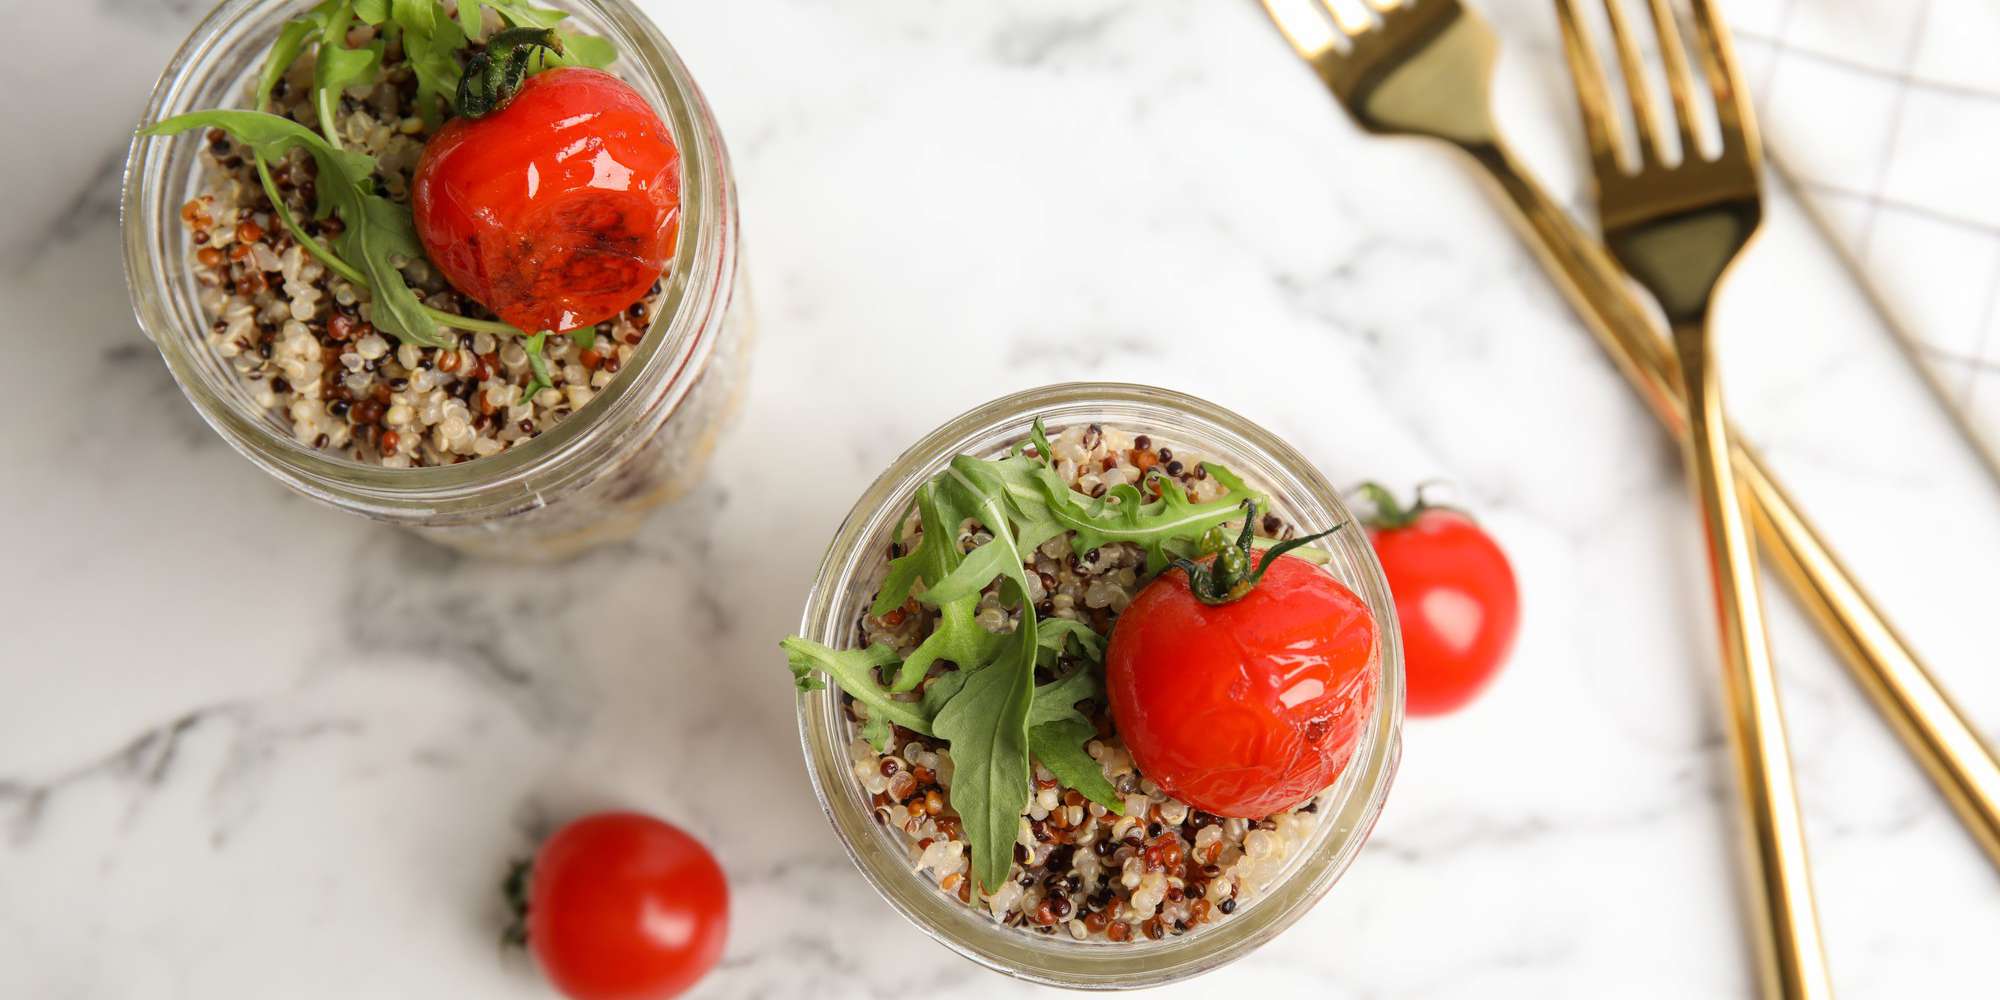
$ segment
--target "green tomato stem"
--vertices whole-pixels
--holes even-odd
[[[1339,531],[1342,525],[1305,537],[1279,542],[1269,547],[1262,558],[1252,566],[1251,554],[1254,547],[1254,527],[1257,517],[1256,501],[1245,501],[1246,516],[1243,527],[1235,543],[1228,542],[1219,529],[1213,529],[1204,537],[1203,548],[1215,556],[1206,566],[1184,558],[1175,560],[1174,564],[1188,575],[1190,592],[1203,604],[1218,606],[1239,600],[1254,590],[1276,558]]]

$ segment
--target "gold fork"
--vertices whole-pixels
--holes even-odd
[[[1346,25],[1316,0],[1262,0],[1267,12],[1295,51],[1312,66],[1359,125],[1377,134],[1423,136],[1447,141],[1472,157],[1502,192],[1528,243],[1566,298],[1662,424],[1678,438],[1687,426],[1677,361],[1604,247],[1577,227],[1504,146],[1490,117],[1490,69],[1496,45],[1489,27],[1456,0],[1415,0],[1414,6],[1373,10],[1371,25]],[[1859,683],[1991,859],[2000,866],[2000,762],[1906,642],[1805,519],[1751,447],[1737,439],[1732,459],[1766,554]]]
[[[1592,44],[1580,23],[1574,0],[1555,0],[1590,148],[1605,244],[1630,274],[1653,293],[1666,315],[1676,349],[1687,416],[1686,451],[1704,518],[1741,796],[1760,878],[1752,882],[1752,901],[1771,937],[1759,940],[1767,996],[1831,996],[1814,903],[1806,844],[1761,604],[1757,563],[1730,457],[1730,438],[1709,327],[1715,290],[1761,224],[1760,147],[1751,110],[1738,78],[1726,33],[1708,0],[1692,0],[1693,22],[1720,143],[1711,157],[1696,142],[1696,86],[1674,13],[1666,0],[1647,0],[1668,84],[1679,155],[1669,163],[1641,56],[1619,0],[1603,1],[1625,80],[1639,157],[1635,170],[1621,162],[1622,129]]]

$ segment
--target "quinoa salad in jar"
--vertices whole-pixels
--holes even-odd
[[[1379,634],[1368,606],[1316,564],[1326,560],[1235,473],[1142,427],[1084,422],[1045,435],[1040,424],[998,461],[961,456],[919,491],[875,569],[882,582],[843,650],[795,637],[783,643],[801,689],[837,686],[847,725],[846,768],[877,824],[905,845],[910,865],[936,892],[1017,933],[1108,945],[1163,941],[1224,922],[1260,897],[1318,837],[1324,795],[1338,780],[1377,701]],[[1257,633],[1277,629],[1289,645],[1258,650]],[[1236,632],[1244,642],[1203,641]]]
[[[153,104],[159,119],[134,146],[134,175],[148,174],[156,191],[127,186],[127,201],[151,205],[164,170],[184,171],[195,189],[172,211],[180,248],[148,248],[154,268],[179,261],[191,282],[164,273],[160,292],[134,287],[141,318],[198,408],[234,445],[294,487],[343,508],[429,530],[448,543],[477,550],[531,521],[533,534],[587,542],[693,485],[740,398],[749,322],[735,303],[734,193],[708,111],[671,56],[649,48],[629,77],[605,26],[639,27],[645,18],[622,0],[585,0],[589,18],[517,1],[418,0],[395,3],[237,3],[213,15],[186,48],[202,55],[249,24],[276,27],[252,67],[197,66],[192,78],[225,107],[188,111],[188,71],[170,67]],[[340,469],[437,470],[507,456],[492,479],[413,480],[406,500],[390,480]],[[510,457],[588,409],[592,419],[555,448]],[[198,334],[166,321],[185,286],[202,321]],[[144,149],[147,136],[182,136],[177,164]]]

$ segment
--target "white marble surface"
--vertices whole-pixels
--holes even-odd
[[[763,325],[750,404],[703,490],[628,546],[542,573],[455,558],[289,496],[202,427],[132,323],[121,285],[115,224],[116,176],[143,97],[204,0],[84,0],[45,8],[38,38],[1,60],[0,294],[11,351],[1,371],[0,510],[9,529],[0,601],[0,997],[541,997],[533,971],[497,951],[497,880],[538,829],[592,806],[633,806],[674,818],[712,843],[732,878],[736,919],[724,965],[701,988],[710,997],[1019,996],[1034,992],[957,959],[904,925],[847,864],[813,803],[793,738],[791,694],[773,643],[789,630],[823,543],[865,483],[903,446],[967,405],[1028,385],[1088,376],[1158,382],[1219,400],[1287,435],[1337,480],[1451,478],[1514,554],[1527,604],[1522,642],[1501,683],[1466,713],[1407,726],[1405,764],[1374,842],[1331,896],[1295,928],[1239,965],[1161,995],[1492,998],[1744,996],[1749,979],[1734,891],[1725,754],[1691,508],[1672,452],[1460,168],[1437,148],[1364,138],[1348,125],[1247,1],[1063,0],[945,3],[651,0],[652,9],[708,91],[734,150]],[[2000,497],[1789,203],[1777,201],[1765,236],[1727,291],[1722,325],[1739,419],[1984,730],[2000,735],[2000,677],[1990,636],[2000,580]],[[1847,998],[1992,996],[2000,881],[1794,609],[1775,599],[1775,627],[1834,977]],[[1505,121],[1564,196],[1579,198],[1575,128],[1545,4],[1499,2]],[[1733,18],[1778,18],[1785,0],[1741,0]]]

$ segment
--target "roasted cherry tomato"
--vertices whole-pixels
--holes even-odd
[[[1406,711],[1416,715],[1443,714],[1464,705],[1489,683],[1506,660],[1519,628],[1519,599],[1515,578],[1507,558],[1492,538],[1462,511],[1424,504],[1422,498],[1406,509],[1386,489],[1371,483],[1361,487],[1377,508],[1370,522],[1372,541],[1393,596],[1401,630],[1407,681]]]
[[[1118,731],[1141,772],[1179,800],[1217,815],[1259,819],[1290,808],[1333,783],[1347,762],[1376,695],[1378,634],[1374,618],[1363,601],[1325,571],[1301,559],[1274,551],[1252,572],[1248,526],[1236,546],[1224,545],[1204,563],[1183,563],[1148,584],[1117,620],[1106,656],[1108,696]]]
[[[634,813],[605,813],[571,822],[542,845],[533,863],[527,896],[526,941],[546,976],[560,992],[576,1000],[661,1000],[681,994],[713,967],[724,948],[728,919],[728,892],[723,873],[708,850],[685,832],[660,820]]]
[[[431,261],[457,289],[524,331],[566,331],[607,320],[645,296],[669,263],[676,246],[681,194],[681,156],[668,130],[639,93],[613,75],[586,67],[557,67],[529,77],[503,106],[482,118],[453,117],[425,147],[412,182],[412,206],[417,232]]]

